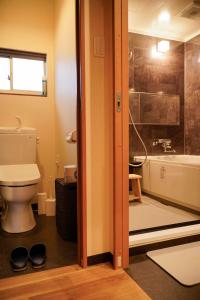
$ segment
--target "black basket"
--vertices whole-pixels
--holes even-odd
[[[57,230],[61,237],[65,240],[73,241],[77,241],[77,183],[64,183],[64,179],[60,178],[55,180],[56,202],[56,222]]]

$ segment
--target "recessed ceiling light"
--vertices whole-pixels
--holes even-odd
[[[171,18],[171,16],[169,12],[170,11],[164,10],[162,11],[161,11],[160,15],[158,17],[159,22],[169,22]]]
[[[160,40],[162,41],[158,42],[157,47],[158,52],[160,52],[164,53],[168,51],[169,51],[170,47],[170,42],[166,40]]]

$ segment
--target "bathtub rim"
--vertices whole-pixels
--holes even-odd
[[[178,166],[178,165],[182,166],[186,166],[191,167],[200,168],[200,155],[184,155],[180,154],[182,155],[155,155],[147,156],[147,160],[145,164],[151,161],[169,164],[173,164]],[[188,158],[190,157],[197,158],[198,156],[199,162],[195,163],[186,161],[185,162],[181,161],[176,161],[174,158],[176,158],[176,157],[184,159],[184,158]],[[135,156],[134,158],[136,162],[143,161],[145,160],[145,156]],[[168,157],[170,158],[174,157],[172,158],[174,159],[167,159]]]

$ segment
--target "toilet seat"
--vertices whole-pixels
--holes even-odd
[[[0,165],[0,186],[10,186],[14,187],[31,185],[36,184],[40,181],[40,175],[39,170],[37,164],[25,164],[23,165]]]

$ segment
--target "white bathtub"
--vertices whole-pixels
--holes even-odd
[[[163,155],[159,156],[149,156],[146,162],[143,166],[143,170],[142,190],[148,193],[182,205],[196,210],[200,211],[200,156],[186,155]],[[136,159],[138,161],[144,161],[144,156],[137,156]]]

